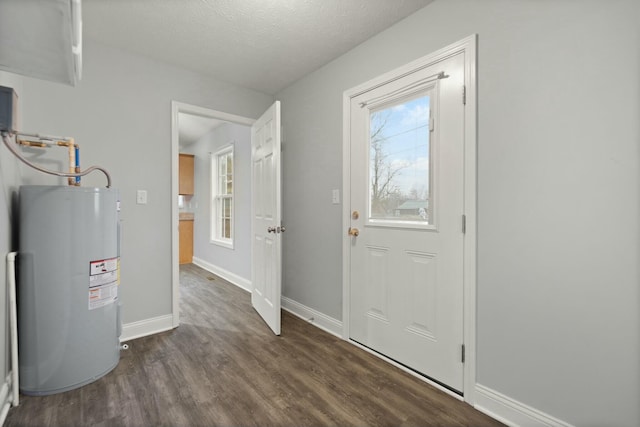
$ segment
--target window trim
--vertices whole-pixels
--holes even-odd
[[[234,249],[235,223],[235,185],[234,181],[235,171],[235,163],[234,142],[225,145],[215,152],[210,153],[210,182],[211,186],[210,193],[210,234],[209,232],[210,243],[230,249]],[[230,195],[219,195],[219,164],[220,156],[232,155],[232,170],[231,174],[232,189]],[[220,237],[221,217],[218,208],[218,202],[224,199],[230,199],[231,203],[230,228],[231,238]]]

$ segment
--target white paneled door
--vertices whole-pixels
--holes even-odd
[[[283,229],[281,222],[281,171],[280,152],[281,148],[280,131],[280,102],[276,101],[253,125],[251,141],[252,147],[252,284],[253,288],[251,297],[252,305],[276,335],[280,335],[281,319],[281,241]]]
[[[349,338],[374,350],[459,392],[463,392],[463,315],[464,111],[463,98],[464,76],[464,54],[458,54],[433,64],[404,74],[382,85],[373,86],[350,99],[350,228],[347,232],[350,240]]]

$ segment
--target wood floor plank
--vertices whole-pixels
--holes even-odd
[[[189,263],[180,267],[181,325],[175,330],[131,341],[129,350],[123,351],[119,365],[112,372],[95,382],[76,390],[45,397],[23,396],[19,407],[10,410],[5,426],[375,426],[502,426],[498,422],[376,357],[286,312],[282,316],[282,336],[275,336],[250,305],[250,294]]]

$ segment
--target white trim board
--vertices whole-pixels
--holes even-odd
[[[178,225],[179,215],[177,203],[178,197],[178,166],[179,144],[179,113],[183,113],[225,121],[238,124],[251,126],[256,120],[249,118],[176,101],[171,101],[171,199],[173,202],[171,205],[171,260],[172,282],[172,321],[173,327],[177,327],[179,323],[179,244]]]
[[[524,427],[572,427],[572,425],[500,393],[482,385],[476,384],[474,408],[486,414],[499,421],[513,427],[519,426]]]
[[[342,338],[342,322],[327,315],[302,304],[284,296],[281,296],[281,304],[283,309],[317,327],[337,337]]]
[[[125,324],[122,326],[122,333],[120,337],[120,342],[123,342],[167,331],[173,329],[173,314],[168,314]]]
[[[349,273],[350,255],[350,240],[345,231],[350,227],[350,166],[351,162],[350,149],[350,103],[352,98],[372,88],[377,87],[451,56],[463,52],[465,59],[464,83],[466,90],[464,129],[464,214],[466,218],[466,231],[464,239],[463,328],[466,361],[464,365],[464,380],[463,384],[464,400],[473,406],[474,402],[476,375],[476,269],[477,257],[476,252],[477,230],[476,226],[477,218],[476,208],[477,204],[477,174],[476,170],[477,148],[477,86],[476,82],[477,34],[468,37],[412,62],[343,92],[343,233],[343,338],[349,341],[350,277]]]
[[[13,378],[12,371],[9,371],[3,383],[0,387],[0,426],[4,425],[6,419],[9,411],[11,407],[17,406],[12,395],[13,383],[12,385]]]
[[[252,292],[252,285],[251,281],[236,274],[228,271],[220,267],[214,265],[197,257],[192,257],[192,263],[222,278],[232,284],[250,293]]]

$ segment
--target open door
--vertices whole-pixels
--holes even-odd
[[[251,300],[253,306],[276,335],[280,335],[281,317],[281,235],[284,230],[281,221],[281,167],[280,102],[276,101],[253,125],[251,138],[252,150],[252,284],[253,288]]]

